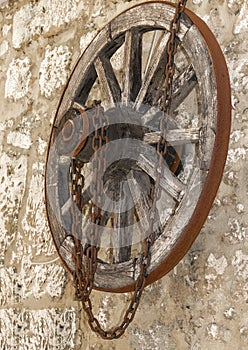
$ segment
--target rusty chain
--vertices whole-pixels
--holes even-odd
[[[172,97],[172,93],[173,79],[175,71],[175,64],[174,60],[177,49],[177,42],[176,44],[177,35],[180,29],[180,22],[181,16],[185,9],[188,0],[178,0],[175,13],[173,18],[170,23],[170,37],[167,44],[167,61],[165,69],[165,90],[163,98],[162,108],[165,114],[169,114],[171,103]]]
[[[165,70],[165,90],[162,100],[162,108],[164,115],[160,122],[161,138],[157,145],[158,161],[155,171],[155,175],[156,179],[153,191],[152,205],[150,210],[148,236],[144,242],[144,248],[140,260],[140,270],[135,285],[135,289],[128,307],[124,315],[122,323],[110,330],[104,330],[101,326],[98,320],[94,315],[90,296],[93,288],[95,275],[97,268],[97,258],[99,238],[98,225],[102,222],[101,207],[101,194],[103,190],[103,175],[106,169],[106,154],[108,141],[107,130],[108,121],[107,117],[104,113],[99,101],[95,101],[95,112],[92,119],[94,128],[94,134],[92,140],[92,148],[94,152],[92,162],[93,177],[90,188],[92,196],[92,200],[90,204],[89,214],[92,222],[91,228],[87,235],[89,241],[84,252],[80,238],[81,226],[81,221],[79,217],[82,209],[81,196],[84,180],[82,173],[83,164],[75,158],[72,159],[70,171],[71,177],[71,193],[77,207],[73,214],[75,218],[73,225],[73,232],[75,247],[73,254],[73,259],[75,264],[74,281],[77,297],[82,303],[83,308],[87,315],[90,328],[104,339],[110,340],[121,337],[133,319],[138,308],[143,290],[144,290],[151,260],[151,247],[154,242],[154,224],[156,209],[156,204],[161,196],[161,189],[159,185],[162,169],[162,164],[166,151],[166,126],[170,109],[172,97],[172,86],[175,69],[174,57],[177,51],[177,45],[176,41],[177,35],[180,29],[180,19],[186,5],[187,0],[179,0],[175,12],[174,16],[170,24],[170,37],[167,44],[167,62]]]

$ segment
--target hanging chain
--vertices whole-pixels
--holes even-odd
[[[153,231],[156,209],[156,204],[161,196],[160,180],[162,168],[162,164],[166,151],[165,132],[172,99],[172,84],[175,71],[174,57],[176,53],[177,49],[176,37],[180,29],[180,19],[186,5],[187,1],[179,0],[175,12],[175,14],[170,24],[170,37],[167,44],[167,62],[165,70],[165,91],[162,100],[162,109],[164,113],[164,117],[160,123],[161,138],[157,146],[157,151],[159,159],[155,172],[156,179],[153,194],[153,200],[149,220],[148,236],[144,242],[144,248],[140,260],[140,270],[135,285],[135,289],[132,297],[121,324],[110,330],[104,330],[101,326],[98,320],[94,315],[90,296],[93,288],[95,275],[97,268],[97,258],[99,238],[98,227],[102,220],[101,211],[101,193],[103,193],[103,175],[106,169],[106,155],[108,139],[107,132],[108,119],[98,101],[94,104],[95,112],[93,118],[94,134],[92,140],[92,148],[94,152],[92,163],[93,178],[91,184],[92,200],[90,204],[90,213],[92,224],[90,231],[86,234],[89,242],[84,252],[80,238],[80,225],[81,221],[76,217],[76,223],[73,229],[75,246],[73,257],[75,265],[74,280],[77,298],[81,300],[83,308],[87,315],[90,328],[104,339],[116,339],[122,336],[129,325],[132,321],[138,308],[145,285],[151,260],[151,247],[155,240]],[[84,178],[81,171],[83,165],[73,158],[71,168],[71,193],[75,202],[80,210],[75,210],[81,212],[82,208],[81,195],[84,182]]]
[[[167,62],[165,70],[165,92],[163,96],[162,108],[165,114],[169,115],[171,104],[172,99],[172,95],[173,79],[175,71],[175,65],[174,61],[175,55],[177,51],[177,35],[180,29],[180,22],[181,16],[184,11],[186,6],[187,0],[178,0],[175,13],[173,18],[170,23],[170,37],[167,44]]]

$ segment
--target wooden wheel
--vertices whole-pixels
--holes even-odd
[[[56,247],[64,263],[73,272],[75,267],[72,258],[73,244],[71,228],[74,219],[71,211],[72,203],[69,187],[69,170],[72,155],[85,164],[82,175],[85,179],[82,195],[85,207],[82,219],[82,232],[88,228],[85,219],[90,198],[88,189],[91,176],[90,136],[93,131],[91,110],[85,112],[84,106],[92,100],[100,100],[110,120],[111,150],[104,179],[105,194],[114,196],[111,209],[104,207],[106,213],[103,227],[98,266],[95,278],[95,288],[110,291],[125,292],[133,289],[135,279],[139,272],[139,261],[150,208],[152,187],[156,180],[155,171],[157,156],[154,147],[159,139],[158,124],[162,114],[159,106],[164,87],[164,70],[166,63],[166,45],[169,35],[169,26],[174,13],[174,4],[157,1],[137,5],[112,20],[95,38],[80,58],[70,78],[59,105],[51,134],[46,171],[46,203],[49,222]],[[200,230],[207,216],[217,191],[224,167],[228,144],[231,111],[229,78],[224,58],[216,41],[206,24],[187,9],[182,17],[179,35],[178,50],[175,60],[177,69],[173,89],[173,98],[166,136],[169,147],[162,170],[160,182],[162,194],[157,204],[156,239],[151,252],[152,256],[147,283],[152,283],[172,269],[187,252]],[[120,200],[123,192],[131,201]]]

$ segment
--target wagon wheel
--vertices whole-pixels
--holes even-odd
[[[134,7],[114,18],[94,39],[80,58],[70,78],[59,105],[51,134],[46,173],[46,187],[47,211],[50,226],[57,249],[63,261],[72,273],[75,269],[72,258],[73,244],[71,229],[74,220],[71,214],[72,202],[69,187],[69,173],[72,151],[66,148],[66,143],[70,149],[71,142],[77,140],[71,149],[77,149],[78,160],[84,164],[84,174],[85,182],[82,192],[85,209],[82,221],[86,218],[90,197],[88,189],[90,180],[90,154],[87,146],[92,130],[91,110],[85,112],[85,106],[92,100],[101,100],[106,114],[112,120],[120,115],[127,123],[135,126],[125,129],[125,138],[113,136],[112,142],[123,146],[123,155],[117,162],[111,161],[105,174],[105,192],[115,194],[119,198],[124,189],[135,205],[128,207],[120,208],[120,201],[113,199],[117,206],[107,210],[110,214],[105,216],[105,224],[95,279],[95,288],[110,291],[125,292],[133,289],[135,279],[139,272],[139,262],[142,246],[138,239],[146,229],[152,189],[155,180],[156,153],[154,146],[159,140],[158,122],[161,117],[160,102],[164,87],[163,73],[166,63],[166,45],[169,35],[169,26],[174,13],[174,5],[164,2],[148,2]],[[160,182],[162,193],[161,199],[157,204],[157,226],[156,239],[151,249],[151,262],[148,272],[147,284],[151,283],[164,275],[175,266],[188,250],[199,232],[207,216],[220,183],[226,156],[230,126],[230,86],[226,64],[218,44],[206,24],[187,9],[182,17],[176,60],[177,71],[173,87],[173,98],[166,136],[170,151],[166,155]],[[111,247],[105,245],[108,228],[114,228],[115,232]],[[87,130],[88,139],[75,131],[79,121],[82,131]],[[62,133],[63,151],[58,151],[61,140],[58,136]],[[116,63],[122,57],[122,65],[117,68]],[[119,128],[111,130],[113,134],[118,133]],[[126,138],[131,132],[131,139],[126,143]],[[125,234],[125,244],[120,243]],[[138,152],[133,152],[138,145]]]

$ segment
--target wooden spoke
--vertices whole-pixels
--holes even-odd
[[[164,51],[163,54],[161,58],[155,73],[148,87],[146,96],[145,97],[144,103],[153,106],[153,105],[157,105],[159,100],[161,97],[165,80],[165,67],[167,62],[166,58],[168,57]],[[163,40],[165,34],[163,31],[161,36],[161,30],[160,32],[160,39],[157,41],[162,45],[166,45],[165,40]],[[154,49],[152,50],[157,50],[156,45]],[[156,30],[155,35],[156,33],[158,37],[158,33]],[[148,68],[147,73],[149,70],[149,65]],[[162,51],[162,46],[161,49]]]
[[[179,75],[173,84],[172,101],[171,108],[171,112],[174,112],[179,106],[188,96],[197,84],[197,80],[195,72],[191,64],[184,72]],[[156,127],[160,124],[158,120],[162,116],[162,112],[158,110],[158,107],[154,107],[154,105],[158,100],[160,96],[156,95],[161,90],[164,80],[160,77],[164,75],[158,75],[159,81],[156,88],[153,85],[153,93],[154,97],[148,101],[152,107],[148,109],[146,113],[141,117],[142,125],[150,124]],[[160,112],[160,116],[158,115]]]
[[[104,96],[104,97],[109,106],[113,105],[121,100],[121,90],[118,81],[116,77],[112,66],[109,59],[105,57],[98,57],[95,61],[94,63],[95,67],[101,86]]]
[[[113,226],[114,230],[113,239],[113,243],[112,241],[114,247],[113,252],[113,262],[118,263],[129,260],[131,255],[132,237],[132,227],[134,220],[134,208],[127,208],[127,200],[122,201],[122,197],[124,190],[126,195],[130,200],[131,194],[129,193],[128,186],[126,182],[119,182],[116,187],[113,200],[114,200],[114,215]]]
[[[144,103],[146,97],[148,94],[148,100],[152,98],[152,99],[157,98],[151,96],[155,85],[160,86],[162,81],[160,71],[161,71],[161,67],[165,67],[166,53],[166,44],[169,38],[169,33],[165,32],[162,37],[154,54],[149,67],[145,76],[143,80],[141,88],[138,95],[136,99],[134,108],[137,110],[139,109],[142,103]]]
[[[140,242],[144,239],[150,234],[149,229],[149,220],[150,212],[152,204],[152,200],[150,196],[150,192],[151,186],[149,176],[143,172],[137,171],[132,171],[128,182],[133,200],[135,204],[135,212],[138,220],[137,224],[139,228],[140,234]],[[159,237],[162,232],[162,225],[160,219],[158,210],[156,209],[155,215],[155,219],[153,229],[154,236],[155,238]]]
[[[85,105],[86,102],[89,94],[96,80],[97,76],[96,70],[95,69],[94,64],[91,64],[88,68],[86,72],[84,80],[82,81],[77,90],[77,92],[75,96],[75,99],[83,105]]]
[[[146,66],[144,70],[144,75],[146,75],[147,71],[148,71],[153,54],[156,47],[157,41],[158,41],[159,33],[161,36],[161,31],[155,31],[157,30],[153,31],[153,37],[151,42],[149,51],[146,63]],[[164,33],[163,31],[162,33]]]
[[[183,73],[179,75],[173,84],[173,95],[172,99],[171,110],[172,112],[178,108],[179,106],[186,98],[197,84],[197,80],[195,72],[192,65],[190,65]]]
[[[181,129],[167,130],[166,135],[166,141],[170,143],[170,145],[174,146],[177,145],[181,145],[189,143],[197,143],[199,140],[199,132],[200,132],[199,128],[192,128],[188,129]],[[161,135],[160,131],[156,131],[158,132],[145,133],[143,138],[144,142],[151,144],[155,144],[159,142]]]
[[[179,202],[181,200],[185,192],[186,186],[176,178],[176,176],[171,172],[167,166],[163,166],[161,170],[161,174],[160,183],[161,187],[175,199]],[[141,154],[139,157],[137,164],[143,170],[156,181],[155,168],[157,165],[156,159],[150,159],[145,155]]]
[[[179,75],[173,84],[173,90],[172,94],[173,94],[171,109],[171,113],[173,113],[188,96],[193,89],[194,89],[197,84],[197,80],[195,72],[191,64],[183,73]],[[158,110],[158,107],[151,106],[145,114],[141,117],[142,125],[152,124],[155,128],[159,125],[158,118],[159,118],[158,114],[160,113],[160,117],[162,116],[162,112]],[[159,99],[156,97],[151,105],[152,105]],[[155,88],[154,91],[158,91]],[[161,74],[160,77],[161,79]]]
[[[143,239],[145,238],[144,235],[147,231],[149,227],[149,223],[148,218],[151,205],[151,199],[149,195],[150,187],[150,182],[149,177],[145,173],[134,171],[132,170],[128,177],[128,183],[133,201],[135,204],[135,211],[138,218],[138,225]]]
[[[138,220],[138,225],[140,229],[142,236],[148,231],[149,225],[149,213],[151,205],[151,200],[148,195],[142,194],[140,199],[137,202],[135,208],[136,213]],[[133,199],[137,194],[137,187],[134,187],[132,193]],[[144,236],[143,239],[145,238]]]
[[[137,96],[138,92],[140,89],[142,76],[141,72],[142,46],[142,37],[141,33],[136,30],[130,30],[126,32],[125,38],[124,55],[124,65],[125,69],[123,73],[123,82],[122,103],[126,104],[131,101],[134,101]]]

